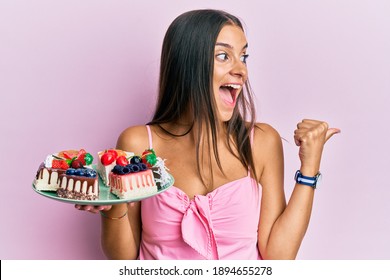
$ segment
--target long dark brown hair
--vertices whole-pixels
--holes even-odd
[[[185,116],[188,118],[189,113],[192,120],[191,130],[196,125],[199,132],[206,131],[208,143],[208,147],[213,149],[216,161],[223,174],[217,146],[217,135],[218,127],[216,107],[213,91],[213,73],[215,44],[221,29],[226,25],[234,25],[239,27],[243,30],[242,24],[238,18],[224,11],[207,9],[190,11],[179,16],[172,22],[167,31],[163,42],[161,58],[159,88],[159,94],[155,113],[152,120],[149,124],[160,126],[166,133],[178,137],[182,135],[175,135],[163,128],[164,123],[176,123]],[[238,95],[237,103],[231,119],[224,123],[226,131],[228,147],[248,170],[250,166],[252,177],[257,177],[253,164],[253,160],[250,139],[250,133],[254,126],[255,118],[255,110],[249,82],[246,81],[242,94]],[[204,183],[204,178],[201,173],[200,154],[200,146],[202,135],[197,134],[196,148],[198,171]],[[233,152],[233,145],[239,154]]]

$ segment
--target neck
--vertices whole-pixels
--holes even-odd
[[[181,120],[171,122],[163,123],[158,125],[162,131],[169,135],[176,137],[182,137],[188,135],[192,136],[193,139],[198,139],[199,135],[202,139],[207,135],[212,136],[210,125],[207,125],[205,121],[199,122],[194,122],[184,118],[179,119]],[[222,122],[216,123],[216,130],[217,138],[221,139],[221,136],[223,139],[226,135],[226,125]]]

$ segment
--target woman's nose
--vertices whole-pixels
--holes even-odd
[[[231,71],[232,75],[236,76],[240,76],[243,80],[246,80],[247,74],[247,67],[245,63],[239,59],[237,59],[234,64]]]

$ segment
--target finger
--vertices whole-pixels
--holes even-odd
[[[86,211],[88,211],[87,207],[90,207],[86,205],[82,205],[76,204],[75,207],[77,210]]]
[[[309,122],[301,121],[303,122],[299,122],[297,125],[298,130],[299,129],[303,129],[312,127],[314,125],[310,122]]]
[[[299,146],[300,146],[300,144],[299,137],[300,139],[299,135],[298,137],[299,129],[298,129],[294,131],[294,140],[296,145]]]
[[[341,132],[341,130],[337,128],[329,128],[326,133],[325,142],[329,140],[332,136]]]
[[[111,209],[112,207],[112,205],[100,205],[102,206],[97,206],[96,209],[100,211],[107,211]]]
[[[305,127],[312,127],[321,123],[322,123],[322,121],[310,119],[303,119],[300,123],[299,122],[297,126],[298,128]]]
[[[85,211],[89,211],[91,210],[91,206],[89,205],[75,205],[75,208],[79,210]]]
[[[303,133],[300,131],[296,130],[294,135],[294,139],[295,143],[297,146],[301,146],[301,145],[303,141],[303,139],[304,133]]]
[[[87,212],[88,211],[95,214],[98,213],[100,212],[98,211],[107,211],[111,209],[112,207],[112,205],[95,205],[97,206],[93,206],[89,208],[88,208]]]
[[[317,124],[322,122],[323,121],[312,119],[304,119],[303,118],[302,123],[306,123]]]
[[[100,210],[98,208],[92,207],[92,208],[87,211],[94,214],[99,213]]]

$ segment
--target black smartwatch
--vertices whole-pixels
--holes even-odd
[[[313,177],[303,176],[300,170],[297,170],[295,174],[295,179],[296,183],[312,187],[314,189],[316,189],[319,184],[320,180],[322,176],[320,172],[318,172],[316,176]]]

